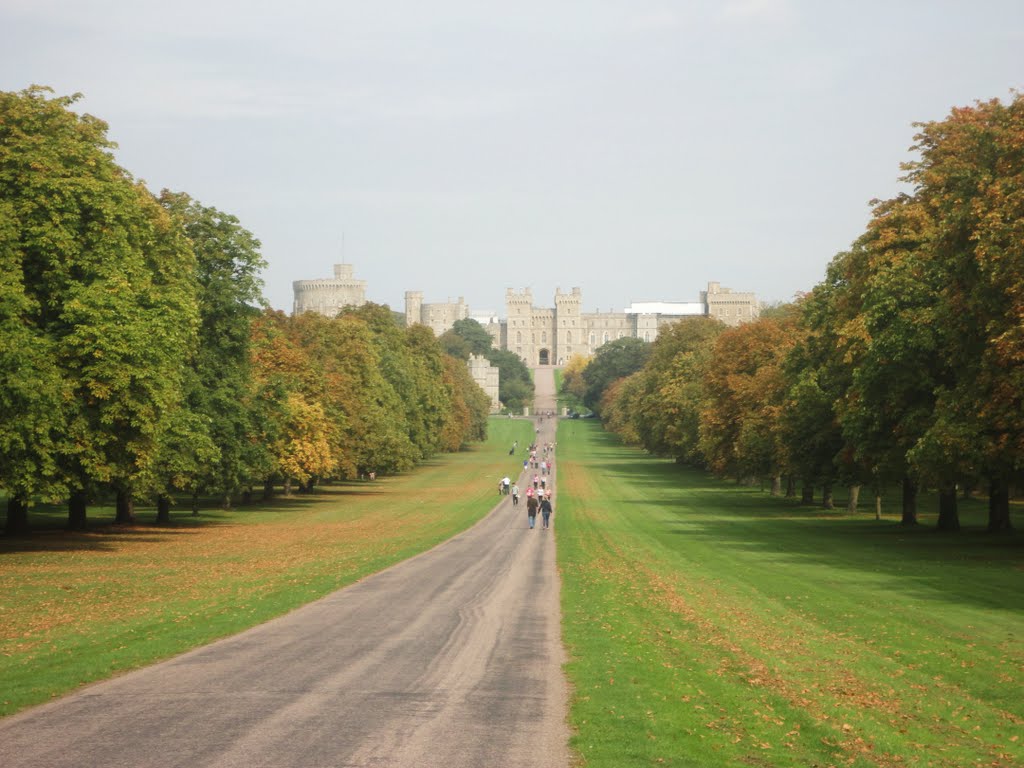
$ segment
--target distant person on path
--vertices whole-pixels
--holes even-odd
[[[509,494],[511,479],[506,475],[502,480],[502,490],[505,496]]]
[[[527,499],[526,503],[529,523],[529,528],[532,529],[535,527],[535,521],[539,505],[538,499],[536,495],[530,492],[528,488],[527,495]]]
[[[550,526],[550,517],[553,511],[553,507],[549,496],[545,495],[539,506],[542,516],[542,521],[543,529],[548,529]]]
[[[511,488],[511,492],[512,496],[513,506],[517,506],[519,502],[520,491],[517,484],[513,484]]]

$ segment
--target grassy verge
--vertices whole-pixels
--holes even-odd
[[[93,681],[164,658],[255,625],[427,549],[473,524],[495,504],[498,478],[518,469],[521,458],[507,455],[513,439],[528,445],[533,425],[525,420],[491,419],[488,443],[458,454],[444,456],[405,476],[329,486],[316,493],[228,512],[205,513],[198,519],[179,512],[172,527],[100,527],[88,533],[46,532],[22,539],[0,539],[0,714],[8,714]]]
[[[576,731],[572,744],[587,766],[1024,766],[1024,701],[1020,696],[1024,659],[1024,549],[1021,535],[995,539],[982,532],[985,511],[980,503],[964,505],[961,519],[969,528],[957,536],[899,528],[895,516],[876,523],[872,514],[804,509],[754,490],[725,484],[624,447],[590,421],[564,421],[559,428],[557,527],[569,674],[575,693],[570,716]]]

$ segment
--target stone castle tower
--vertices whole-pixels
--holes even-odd
[[[406,291],[404,295],[405,314],[407,327],[421,322],[423,302],[423,292],[419,291]]]
[[[337,264],[334,268],[334,278],[293,281],[294,301],[293,314],[297,315],[307,312],[314,312],[331,317],[336,316],[345,306],[361,306],[366,303],[365,294],[366,282],[353,278],[353,265]]]
[[[582,310],[582,296],[580,287],[574,287],[570,293],[566,294],[556,288],[555,298],[554,337],[554,346],[550,360],[551,364],[564,364],[573,353],[574,349],[578,352],[583,352],[585,343]]]
[[[514,352],[523,359],[533,360],[533,351],[532,332],[534,321],[533,316],[532,295],[529,287],[520,293],[510,288],[506,292],[506,319],[507,349]]]

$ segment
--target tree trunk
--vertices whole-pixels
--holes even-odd
[[[875,495],[875,509],[876,521],[881,520],[882,514],[882,497],[880,493],[876,492]]]
[[[804,505],[809,505],[813,504],[814,498],[814,487],[812,482],[808,480],[803,481],[802,489],[801,504]]]
[[[777,497],[782,495],[782,490],[781,475],[774,475],[772,478],[771,495]]]
[[[199,512],[199,494],[197,489],[193,491],[192,498],[192,516],[198,516]]]
[[[918,486],[917,482],[905,476],[902,482],[902,516],[901,525],[906,526],[914,526],[918,524],[917,511],[917,502]]]
[[[796,494],[796,484],[795,477],[792,475],[787,476],[785,498],[795,498]]]
[[[8,498],[6,522],[4,533],[9,536],[18,535],[22,535],[28,532],[28,504],[26,499],[19,495],[13,495]]]
[[[115,524],[135,524],[134,500],[131,492],[122,488],[118,488],[116,498],[116,507]]]
[[[222,497],[221,502],[221,509],[226,510],[230,510],[232,507],[232,498],[229,492]]]
[[[988,531],[994,533],[1012,530],[1009,502],[1010,498],[1009,484],[1004,476],[991,480],[989,495],[989,504]]]
[[[859,496],[861,485],[851,485],[848,490],[848,494],[847,512],[850,514],[856,514],[859,498]]]
[[[156,523],[159,525],[170,525],[170,514],[171,500],[169,496],[162,494],[157,497],[157,512]]]
[[[76,491],[70,496],[68,504],[69,515],[68,524],[68,529],[84,531],[87,527],[87,497],[84,491]]]
[[[248,505],[252,503],[253,491],[252,486],[248,486],[243,493],[242,502],[243,505]]]
[[[955,484],[949,484],[939,489],[939,513],[937,526],[938,530],[947,531],[960,531],[960,526],[957,505],[957,494]]]
[[[821,505],[823,509],[831,510],[834,509],[834,500],[831,482],[826,482],[823,487],[822,503]]]
[[[269,478],[264,481],[263,500],[266,501],[272,499],[274,495],[274,486],[272,478]]]
[[[292,479],[289,477],[285,478],[283,492],[286,497],[290,497],[292,494]]]

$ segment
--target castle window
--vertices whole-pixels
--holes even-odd
[[[650,342],[650,335],[648,331],[645,331],[644,334],[644,339],[642,339],[646,342]]]
[[[592,331],[589,336],[589,344],[592,348],[593,347],[595,343],[595,335]]]
[[[572,336],[571,331],[570,331],[566,333],[566,344],[571,344],[572,340]]]
[[[516,340],[517,344],[521,344],[522,342],[522,332],[518,331],[517,330],[516,336]]]
[[[542,332],[541,337],[541,343],[546,344],[547,342],[547,336],[546,332]]]

